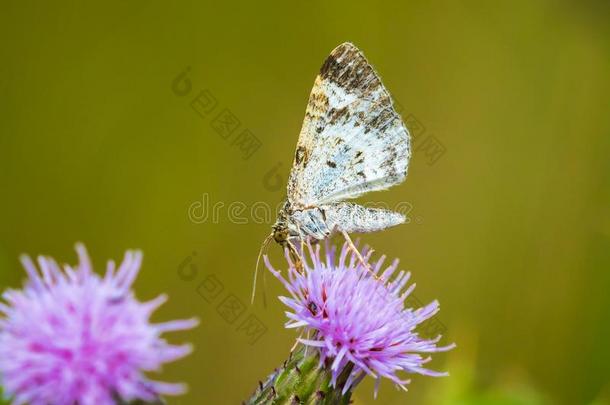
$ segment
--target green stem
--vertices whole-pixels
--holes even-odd
[[[294,352],[293,351],[281,367],[270,374],[265,382],[260,382],[254,394],[243,404],[248,405],[282,405],[286,404],[321,405],[345,405],[350,403],[351,389],[343,396],[341,392],[353,366],[348,365],[337,379],[336,387],[330,386],[331,376],[330,366],[326,364],[320,364],[318,350],[300,345]]]

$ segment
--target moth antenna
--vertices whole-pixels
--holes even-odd
[[[251,306],[254,302],[256,291],[258,272],[260,261],[262,257],[264,249],[267,247],[273,237],[273,233],[272,233],[267,237],[266,237],[261,246],[259,252],[257,259],[254,275],[253,280],[253,284],[251,300]],[[263,285],[263,291],[265,288]],[[263,292],[264,295],[264,291]]]

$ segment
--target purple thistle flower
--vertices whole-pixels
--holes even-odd
[[[436,346],[442,336],[431,339],[422,338],[413,330],[420,324],[435,315],[440,308],[437,300],[419,309],[405,308],[405,300],[414,289],[414,284],[405,290],[410,274],[402,271],[389,282],[398,265],[398,259],[380,273],[386,256],[369,265],[380,280],[375,278],[358,260],[352,252],[350,256],[348,245],[344,244],[337,263],[334,245],[331,249],[327,242],[325,257],[321,257],[319,245],[314,248],[308,245],[310,265],[305,259],[303,274],[298,272],[290,257],[286,254],[289,265],[287,278],[273,268],[266,256],[264,261],[270,270],[284,285],[292,297],[278,297],[290,310],[285,313],[289,319],[286,328],[301,328],[311,337],[297,340],[303,344],[319,349],[321,363],[330,364],[332,376],[331,383],[336,386],[337,379],[348,365],[353,366],[342,391],[343,395],[367,374],[376,379],[375,397],[382,377],[388,378],[404,390],[410,381],[399,378],[397,372],[401,371],[432,376],[445,376],[449,373],[434,372],[423,367],[431,359],[421,354],[448,351],[456,345]],[[365,250],[364,252],[367,263],[372,253]]]
[[[137,301],[131,289],[140,267],[142,256],[141,251],[128,251],[117,270],[113,261],[109,261],[104,278],[94,272],[85,248],[81,243],[75,246],[80,262],[75,268],[64,264],[63,269],[51,258],[40,256],[38,260],[39,272],[31,259],[25,255],[20,258],[29,277],[22,290],[6,290],[2,296],[5,302],[0,302],[0,377],[6,397],[13,398],[15,404],[64,404],[95,405],[114,404],[116,400],[127,402],[135,400],[154,401],[161,395],[177,395],[185,392],[185,386],[148,380],[144,372],[160,370],[162,364],[184,357],[192,351],[191,345],[172,346],[159,336],[165,332],[189,329],[197,325],[197,319],[180,320],[154,324],[150,323],[150,315],[167,300],[165,294],[145,303]]]

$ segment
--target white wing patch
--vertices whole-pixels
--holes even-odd
[[[403,181],[406,177],[410,155],[409,134],[401,119],[393,108],[391,99],[378,76],[359,50],[349,42],[334,49],[323,65],[311,93],[297,147],[288,185],[288,199],[293,209],[301,209],[329,204],[356,197],[366,192],[386,189]]]

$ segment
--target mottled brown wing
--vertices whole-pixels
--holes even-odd
[[[317,206],[356,197],[366,192],[385,189],[402,182],[406,177],[410,155],[409,134],[400,117],[393,108],[392,100],[376,73],[359,50],[352,43],[344,43],[333,50],[324,63],[315,81],[307,107],[305,117],[298,141],[293,164],[288,183],[288,198],[294,208]]]

